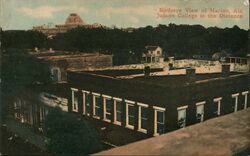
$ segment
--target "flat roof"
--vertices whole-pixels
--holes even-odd
[[[181,86],[187,84],[189,78],[186,74],[176,75],[154,75],[153,72],[157,73],[162,71],[164,69],[160,68],[154,68],[156,69],[151,69],[152,71],[151,70],[152,75],[150,76],[144,76],[144,70],[142,69],[112,70],[107,70],[87,71],[80,71],[75,73],[82,74],[88,74],[103,77],[110,78],[114,78],[118,80],[133,82],[138,82],[152,85],[157,86],[173,87],[177,86]],[[222,77],[222,73],[198,73],[194,75],[192,82],[203,82],[208,81],[220,78],[225,79],[228,77]],[[246,74],[244,74],[236,72],[231,72],[229,76],[230,77],[244,75]]]
[[[123,146],[115,148],[95,154],[96,155],[184,155],[188,156],[199,155],[231,155],[236,154],[245,150],[249,150],[250,146],[250,107],[248,109],[240,111],[223,116],[208,120],[202,123],[191,126],[181,129],[162,135],[133,143]]]
[[[37,52],[34,51],[30,51],[29,53],[34,56],[40,59],[63,59],[67,58],[68,59],[72,58],[87,57],[104,56],[108,56],[108,54],[104,54],[97,52],[74,52],[62,51],[46,50],[42,50]],[[112,56],[111,54],[110,56]]]

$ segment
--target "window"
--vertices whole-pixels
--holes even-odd
[[[222,98],[220,96],[219,98],[215,98],[213,101],[217,104],[217,111],[215,113],[219,116],[221,112],[220,113],[221,107],[221,102]]]
[[[148,57],[146,58],[147,62],[145,63],[150,63],[151,61],[151,57]]]
[[[113,96],[114,102],[114,123],[118,125],[121,125],[122,119],[121,120],[122,116],[122,99],[114,97]]]
[[[72,88],[71,87],[72,95],[72,111],[77,112],[78,112],[78,99],[77,95],[78,89]]]
[[[16,119],[20,119],[22,115],[21,114],[21,109],[22,101],[18,98],[16,102],[14,102],[15,116]]]
[[[39,111],[40,118],[40,122],[44,122],[45,118],[45,108],[42,106],[38,107],[40,108]]]
[[[236,63],[235,58],[231,58],[231,63],[235,63],[235,61]]]
[[[82,90],[83,96],[83,113],[84,115],[88,115],[89,116],[91,111],[90,102],[90,92],[88,91]]]
[[[204,121],[204,107],[205,101],[201,101],[203,102],[196,103],[196,117],[197,121],[202,122]]]
[[[235,112],[239,109],[237,109],[238,105],[238,99],[239,93],[234,93],[236,94],[232,94],[232,98],[236,99],[235,100],[235,101],[232,107],[234,112]]]
[[[101,113],[101,99],[100,94],[96,93],[92,93],[93,95],[93,117],[96,117],[94,118],[100,119]]]
[[[141,103],[137,103],[138,105],[138,113],[139,111],[138,116],[138,131],[145,133],[147,133],[147,109],[148,105],[146,104]]]
[[[52,80],[55,82],[57,82],[61,80],[61,75],[60,68],[57,67],[53,67],[51,70]]]
[[[111,118],[112,104],[112,97],[107,95],[103,95],[104,101],[104,120],[110,122],[111,122]]]
[[[135,102],[134,101],[126,100],[125,99],[126,105],[126,127],[132,129],[134,129],[135,118],[134,114],[135,116],[135,110],[134,106]]]
[[[236,61],[239,65],[240,61],[240,58],[236,58]]]
[[[146,57],[142,57],[142,62],[146,62]]]
[[[246,92],[242,92],[242,94],[245,98],[244,99],[244,109],[246,109],[247,108],[248,98],[249,91],[244,91]]]
[[[247,59],[242,59],[242,63],[243,65],[247,65]]]
[[[49,111],[48,107],[47,110],[45,107],[45,117],[48,115]]]
[[[186,108],[187,110],[188,106],[181,106],[183,107],[179,107],[177,108],[178,114],[178,124],[180,128],[184,128],[186,125]]]
[[[153,106],[154,112],[154,136],[155,136],[165,133],[165,108],[164,108]]]

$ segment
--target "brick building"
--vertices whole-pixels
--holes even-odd
[[[222,65],[222,72],[208,73],[196,73],[194,68],[187,68],[185,74],[172,75],[156,74],[154,73],[165,73],[159,69],[150,69],[151,73],[147,73],[142,69],[113,69],[93,71],[68,71],[67,78],[69,82],[45,86],[43,85],[34,86],[19,95],[13,102],[14,106],[23,107],[22,111],[15,108],[13,114],[17,120],[39,128],[45,119],[47,110],[58,105],[64,110],[90,121],[100,133],[103,139],[108,142],[115,145],[122,145],[150,137],[170,132],[174,130],[205,121],[212,118],[235,112],[242,109],[249,107],[249,73],[244,73],[230,72],[229,65]]]
[[[36,49],[35,51],[32,51],[29,53],[39,59],[43,60],[49,63],[53,81],[56,82],[66,81],[67,79],[67,70],[86,70],[104,68],[113,66],[113,57],[112,55],[102,54],[98,52],[86,53],[88,52],[77,52],[79,53],[74,52],[60,51],[55,51],[51,49],[49,50],[40,50]]]
[[[186,69],[186,74],[182,75],[160,75],[162,76],[146,75],[141,71],[133,72],[130,70],[121,72],[116,70],[111,71],[109,70],[90,72],[68,72],[68,80],[70,91],[68,103],[69,111],[77,114],[85,118],[106,126],[110,134],[116,131],[122,134],[114,136],[109,135],[108,140],[115,144],[123,144],[148,137],[155,136],[197,123],[219,116],[237,111],[249,107],[249,73],[233,73],[229,71],[229,65],[222,65],[222,73],[195,74],[195,69],[190,68]],[[120,136],[126,136],[121,142]]]

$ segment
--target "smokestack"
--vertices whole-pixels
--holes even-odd
[[[149,66],[146,66],[144,69],[144,75],[145,77],[150,76],[150,71],[151,73],[150,69],[151,70]]]
[[[228,77],[230,74],[230,64],[222,64],[222,72],[221,73],[222,77]]]

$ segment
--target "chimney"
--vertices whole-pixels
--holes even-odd
[[[230,74],[230,64],[222,64],[222,72],[221,73],[222,77],[228,77]]]
[[[174,57],[168,57],[169,63],[172,63],[173,65],[174,61]]]
[[[34,48],[35,52],[38,52],[39,51],[38,47],[36,47]]]
[[[53,52],[55,51],[51,48],[49,48],[49,52]]]
[[[193,68],[189,67],[191,68],[186,68],[186,73],[187,83],[190,83],[195,82],[195,74],[196,70],[197,69]]]
[[[150,76],[150,71],[151,73],[150,68],[150,66],[146,66],[144,69],[144,75],[145,77]]]

